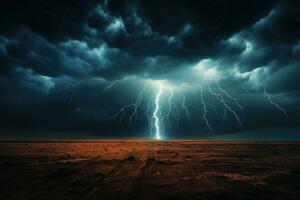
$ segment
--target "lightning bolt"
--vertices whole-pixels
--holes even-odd
[[[72,89],[77,87],[85,80],[80,80],[76,82],[77,83],[68,84],[66,88],[65,89],[64,94],[63,92],[62,96],[66,96],[68,93],[70,96],[68,102],[69,107],[70,111],[70,115],[72,115],[73,107],[73,91]]]
[[[211,95],[215,97],[216,97],[217,100],[222,104],[223,104],[224,108],[224,116],[228,115],[227,114],[227,110],[233,114],[241,127],[242,125],[241,121],[238,115],[228,104],[229,103],[225,101],[221,93],[219,93],[213,92],[209,84],[208,86],[208,90]]]
[[[170,94],[168,100],[168,110],[166,114],[162,116],[162,122],[167,118],[169,119],[171,114],[175,115],[174,114],[173,109],[172,110],[173,105],[172,98],[173,100],[174,93],[171,89],[170,92]]]
[[[138,108],[140,105],[142,101],[144,90],[145,92],[145,86],[138,95],[136,102],[133,104],[134,110],[134,112],[130,115],[129,122],[129,126],[132,122],[134,117],[136,121],[137,118],[138,120],[138,111],[137,113]]]
[[[274,105],[274,106],[284,114],[287,119],[289,118],[288,114],[285,108],[282,107],[273,101],[270,95],[267,91],[266,87],[263,85],[262,85],[264,92],[264,94],[267,98],[270,104]]]
[[[147,106],[147,108],[145,112],[146,117],[148,122],[148,129],[151,134],[154,132],[152,131],[154,127],[153,126],[153,121],[152,114],[150,114],[151,109],[154,105],[155,104],[151,101],[150,101]]]
[[[225,94],[225,96],[232,100],[234,103],[235,101],[235,105],[241,110],[242,113],[244,109],[243,108],[239,103],[237,99],[237,98],[232,97],[227,91],[220,87],[219,83],[217,81],[216,84],[219,90],[224,94]]]
[[[216,115],[221,116],[221,114],[217,111],[216,107],[212,104],[205,102],[207,106],[210,106],[213,111]],[[209,113],[209,112],[208,111],[208,113]]]
[[[248,88],[242,84],[241,87],[247,94],[250,94],[250,92]]]
[[[116,85],[120,80],[116,80],[114,81],[106,87],[103,89],[102,93],[105,93],[106,92]]]
[[[160,130],[160,121],[158,115],[158,113],[160,108],[159,104],[160,98],[162,92],[162,88],[160,84],[159,89],[159,90],[157,94],[156,93],[155,104],[155,109],[153,113],[154,124],[155,128],[155,136],[157,140],[160,140],[161,139]]]
[[[223,114],[223,124],[226,118],[227,120],[227,108],[225,107]]]
[[[140,105],[142,101],[144,90],[145,92],[145,86],[140,92],[137,97],[135,102],[127,105],[125,105],[116,113],[112,116],[113,119],[117,119],[115,118],[120,117],[120,123],[122,123],[122,121],[125,115],[126,115],[126,111],[129,109],[133,109],[133,111],[130,116],[128,126],[130,126],[132,124],[133,120],[137,120],[138,118],[138,108]]]
[[[181,105],[182,109],[184,112],[186,116],[190,122],[191,124],[192,122],[192,121],[189,110],[188,109],[186,106],[186,99],[185,95],[182,94],[182,100]]]
[[[71,90],[71,88],[75,88],[80,85],[83,81],[84,80],[79,80],[78,82],[70,84],[69,83],[65,89],[65,91],[63,95],[66,95],[64,94],[68,93],[69,90]]]
[[[206,116],[207,116],[207,106],[205,102],[204,103],[203,94],[203,90],[201,86],[200,88],[200,96],[203,107],[203,117],[202,117],[206,124],[208,128],[212,131],[213,131],[213,130]]]

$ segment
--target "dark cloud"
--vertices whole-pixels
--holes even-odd
[[[87,2],[83,1],[62,1],[56,0],[52,1],[34,0],[27,2],[21,1],[6,1],[2,2],[0,13],[1,25],[1,33],[6,34],[14,33],[20,30],[24,27],[26,27],[43,36],[47,37],[47,39],[55,41],[71,37],[81,37],[84,30],[84,26],[86,18],[89,12],[100,1],[94,1],[92,0]]]
[[[276,2],[272,1],[265,1],[261,2],[249,1],[191,1],[182,1],[178,0],[171,3],[168,1],[139,1],[139,10],[141,14],[150,24],[153,29],[154,30],[170,36],[178,34],[185,48],[194,50],[205,49],[214,43],[229,36],[238,31],[253,24],[258,19],[266,15]],[[161,13],[156,11],[161,9]]]

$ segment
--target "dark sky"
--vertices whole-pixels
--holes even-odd
[[[296,0],[217,0],[126,0],[95,1],[77,0],[68,1],[54,0],[39,0],[23,1],[11,0],[1,2],[0,15],[0,137],[50,137],[151,137],[156,134],[154,113],[156,109],[162,138],[205,137],[211,135],[237,134],[275,130],[277,135],[279,129],[284,134],[292,130],[299,130],[300,114],[300,2]],[[159,102],[155,101],[160,90]]]

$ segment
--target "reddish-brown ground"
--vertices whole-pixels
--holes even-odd
[[[140,200],[155,199],[285,199],[300,199],[300,143],[294,142],[215,142],[193,141],[168,141],[156,142],[135,140],[137,141],[90,141],[80,142],[76,141],[54,142],[0,142],[0,200],[38,200],[51,199],[55,200],[68,199],[73,200],[98,199],[136,199]]]

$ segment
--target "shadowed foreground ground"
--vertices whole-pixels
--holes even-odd
[[[98,141],[80,142],[76,141],[54,142],[14,142],[0,142],[0,199],[11,200],[36,200],[53,199],[57,200],[64,199],[77,200],[94,199],[137,199],[141,200],[156,199],[298,199],[300,195],[300,143],[294,142],[214,142],[192,141],[174,141],[154,142],[138,141]]]

